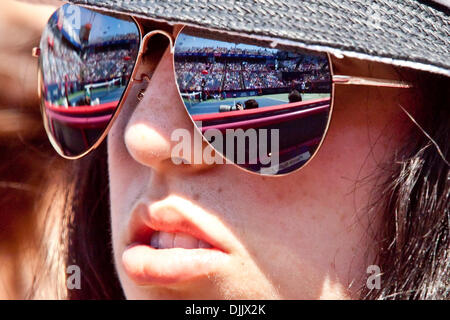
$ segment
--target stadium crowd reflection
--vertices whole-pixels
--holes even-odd
[[[69,156],[79,154],[89,149],[97,140],[108,124],[116,108],[130,78],[139,49],[139,32],[134,22],[121,19],[82,8],[78,9],[85,11],[81,16],[86,21],[81,21],[77,27],[73,20],[74,12],[67,12],[67,7],[63,7],[50,18],[49,23],[44,31],[40,46],[41,50],[41,70],[44,70],[41,81],[41,94],[43,98],[43,107],[46,117],[46,124],[54,139],[62,151]]]
[[[274,156],[273,152],[278,152],[280,164],[278,174],[291,171],[301,166],[311,157],[321,141],[327,126],[330,110],[331,84],[329,65],[327,55],[258,46],[252,44],[223,41],[210,37],[200,36],[195,31],[185,28],[178,38],[175,50],[175,71],[179,88],[188,112],[204,134],[209,130],[218,130],[227,135],[233,135],[230,139],[236,139],[236,130],[260,129],[268,130],[269,134],[262,142],[258,135],[258,142],[251,144],[249,135],[246,144],[246,162],[241,165],[252,171],[260,171],[264,166],[262,159],[251,159],[251,154],[260,154],[258,149],[262,147],[267,148],[269,157]],[[209,139],[210,144],[225,156],[232,154],[234,159],[228,159],[236,164],[237,152],[227,152],[226,146],[218,143],[214,145],[214,139]],[[272,150],[270,135],[271,130],[277,130],[280,138],[278,150]],[[235,147],[241,142],[236,140]]]

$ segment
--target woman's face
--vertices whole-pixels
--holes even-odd
[[[159,61],[146,61],[141,67],[143,71],[158,62],[142,100],[136,105],[128,101],[108,136],[108,150],[113,250],[116,267],[126,297],[132,299],[282,299],[352,298],[372,273],[365,272],[373,260],[375,244],[369,236],[377,230],[377,212],[369,212],[369,208],[379,197],[376,187],[383,162],[390,160],[407,129],[407,121],[398,104],[408,98],[400,89],[386,89],[351,86],[336,86],[333,116],[327,137],[315,158],[304,168],[289,175],[275,178],[250,174],[232,165],[176,165],[171,159],[171,150],[178,143],[170,138],[175,129],[187,129],[193,137],[195,129],[178,94],[170,52],[166,51]],[[398,79],[397,74],[389,66],[348,59],[333,59],[335,73]]]

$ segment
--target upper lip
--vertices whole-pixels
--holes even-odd
[[[129,236],[127,241],[129,245],[136,243],[142,243],[150,245],[150,240],[153,232],[158,231],[173,233],[185,233],[210,244],[214,249],[218,249],[229,254],[231,242],[231,235],[217,218],[187,200],[173,196],[160,201],[152,203],[138,202],[134,208],[131,215],[128,228]]]

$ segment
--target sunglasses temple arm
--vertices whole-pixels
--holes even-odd
[[[336,84],[349,85],[377,86],[378,87],[402,88],[412,88],[413,86],[411,83],[402,81],[392,80],[373,78],[359,77],[343,75],[333,75],[332,82]]]

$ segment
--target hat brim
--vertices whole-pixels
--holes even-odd
[[[447,8],[437,5],[429,5],[413,0],[392,1],[386,0],[357,1],[353,0],[289,0],[281,1],[265,0],[221,1],[217,0],[181,1],[152,0],[142,1],[112,0],[69,0],[68,2],[111,11],[131,14],[151,19],[162,20],[171,23],[180,23],[213,29],[218,29],[233,33],[245,33],[276,41],[293,43],[304,48],[335,54],[404,66],[450,76],[450,20]]]

